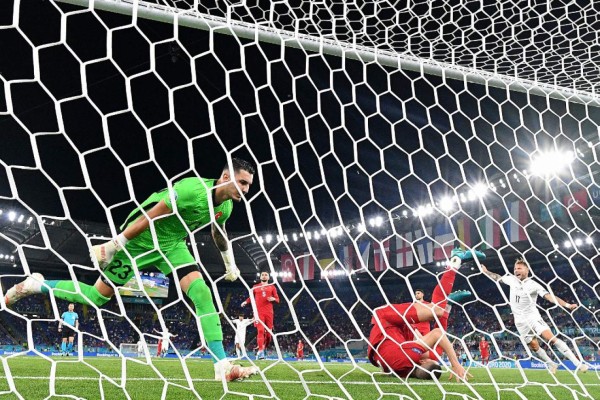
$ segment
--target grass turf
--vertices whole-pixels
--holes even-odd
[[[89,399],[101,399],[103,394],[106,399],[123,399],[129,397],[133,399],[190,399],[198,397],[206,399],[242,399],[254,394],[254,398],[307,399],[323,398],[386,399],[398,398],[447,399],[481,398],[486,399],[600,399],[600,373],[592,371],[577,376],[565,371],[559,371],[555,377],[543,370],[532,370],[521,372],[515,369],[499,369],[471,368],[472,377],[469,386],[463,383],[449,382],[445,373],[439,383],[428,381],[411,380],[407,383],[393,376],[383,374],[370,365],[362,364],[356,367],[349,364],[326,363],[322,366],[311,362],[294,362],[290,363],[266,361],[256,363],[264,373],[266,384],[260,376],[245,381],[229,383],[227,393],[222,383],[213,381],[214,374],[211,361],[205,360],[188,360],[184,365],[177,359],[153,359],[151,365],[129,359],[109,358],[87,358],[80,361],[72,358],[53,358],[54,363],[48,359],[37,357],[2,357],[3,367],[0,380],[1,399],[17,398],[15,391],[26,399],[41,399],[61,395],[69,395]],[[121,379],[126,376],[125,385],[121,386]],[[6,377],[12,375],[12,381]]]

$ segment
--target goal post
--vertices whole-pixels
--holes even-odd
[[[146,357],[147,355],[151,357],[156,357],[158,354],[158,344],[143,344],[140,349],[137,343],[121,343],[119,346],[119,351],[122,356],[131,358],[134,357]]]

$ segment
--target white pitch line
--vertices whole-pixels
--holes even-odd
[[[95,378],[93,377],[72,377],[63,376],[54,378],[57,380],[67,380],[96,381],[102,379],[102,377]],[[50,380],[50,377],[42,376],[13,376],[12,379],[25,380]],[[342,385],[374,385],[374,382],[360,381],[342,381]],[[279,380],[269,380],[269,384],[301,384],[301,381]],[[155,381],[166,382],[163,379],[157,378],[127,378],[126,381]],[[336,385],[339,383],[328,381],[303,381],[307,384],[325,384]],[[410,381],[409,386],[435,386],[435,383],[419,382],[414,382]],[[512,383],[497,383],[496,386],[509,386],[516,387],[526,385],[527,383],[520,384]],[[192,378],[192,382],[217,382],[213,379],[196,378]],[[448,382],[444,382],[442,386],[465,386],[464,383]],[[473,386],[494,386],[494,383],[483,383],[469,382]],[[548,383],[544,385],[560,387],[561,386],[581,386],[577,384],[555,384]],[[377,385],[393,385],[397,386],[399,382],[377,382]],[[166,381],[180,381],[187,382],[186,378],[170,378]],[[244,381],[248,383],[262,383],[262,380],[251,380]],[[595,386],[600,386],[600,384],[585,384],[584,387]],[[120,378],[113,378],[116,382],[120,381]],[[0,379],[6,379],[6,376],[0,376]]]

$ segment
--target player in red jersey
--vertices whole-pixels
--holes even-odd
[[[421,335],[425,335],[431,331],[431,321],[423,321],[412,325],[413,329],[417,330]],[[424,300],[424,289],[416,289],[414,295],[415,299],[415,303],[430,304]]]
[[[302,341],[303,340],[299,340],[297,346],[297,351],[296,355],[298,360],[300,360],[304,358],[304,345]]]
[[[254,324],[257,329],[257,340],[258,348],[257,359],[265,359],[265,348],[269,345],[272,340],[273,320],[274,315],[273,308],[273,303],[279,303],[279,297],[275,285],[269,282],[270,277],[269,273],[265,271],[260,273],[260,282],[254,285],[252,289],[256,305],[257,317]],[[247,298],[241,305],[243,307],[251,303],[251,299]]]
[[[450,269],[444,273],[440,279],[440,283],[435,289],[432,295],[432,302],[428,302],[424,300],[424,289],[418,289],[414,291],[415,303],[419,303],[427,306],[432,307],[432,304],[440,304],[444,302],[446,311],[445,316],[439,319],[438,327],[445,331],[447,329],[448,319],[447,317],[452,309],[452,305],[447,303],[447,298],[457,303],[461,303],[471,295],[471,291],[461,290],[453,292],[447,295],[443,288],[447,287],[451,288],[455,279],[456,272]],[[411,325],[413,329],[418,331],[423,336],[431,331],[431,321],[421,321]],[[438,349],[438,353],[441,354],[441,349]]]
[[[479,344],[479,348],[481,356],[482,365],[487,365],[489,361],[489,355],[490,357],[489,348],[489,344],[486,340],[484,336],[482,336]]]
[[[448,318],[447,303],[447,295],[451,292],[457,271],[463,260],[472,259],[473,253],[455,249],[452,253],[449,268],[442,276],[432,296],[432,304],[422,304],[418,302],[389,305],[376,309],[371,323],[373,324],[369,338],[368,357],[372,364],[380,367],[386,372],[392,371],[400,377],[412,377],[422,379],[433,379],[441,374],[438,354],[432,349],[439,348],[438,353],[446,352],[457,380],[461,378],[466,379],[470,376],[460,364],[455,352],[445,333]],[[437,321],[441,328],[435,328],[423,336],[411,326],[426,321]],[[476,252],[477,257],[484,258],[483,253]]]

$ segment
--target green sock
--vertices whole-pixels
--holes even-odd
[[[213,303],[212,297],[209,289],[203,279],[197,279],[191,283],[186,294],[191,299],[195,306],[196,311],[196,315],[200,317],[200,322],[202,330],[202,334],[206,342],[209,349],[213,355],[213,363],[226,358],[226,354],[222,345],[223,335],[220,320]]]
[[[76,293],[75,284],[73,281],[66,281],[45,280],[42,286],[42,293],[49,293],[49,288],[53,289],[53,293],[56,298],[82,304],[87,304],[101,306],[108,302],[111,299],[100,294],[97,289],[93,286],[82,283],[79,283],[80,290],[86,297],[82,296],[82,294]]]
[[[219,360],[226,358],[226,355],[222,341],[216,340],[218,341],[213,341],[207,342],[207,346],[211,352],[214,356],[213,359],[213,363],[215,363]]]

